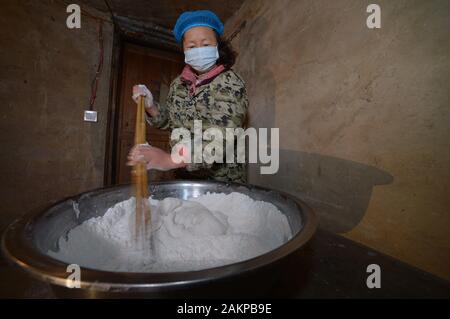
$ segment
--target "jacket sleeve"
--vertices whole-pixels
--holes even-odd
[[[166,105],[162,105],[156,102],[154,103],[157,108],[159,112],[159,113],[156,117],[152,117],[145,113],[147,123],[151,126],[161,129],[166,130],[170,128],[171,126],[169,114],[168,110],[172,107],[173,102],[174,88],[174,82],[172,82],[169,89],[168,95],[166,101]]]
[[[209,128],[213,128],[222,133],[223,141],[216,141],[215,137],[205,137],[200,141],[202,144],[202,149],[216,147],[223,147],[223,163],[226,163],[226,128],[243,128],[246,118],[249,104],[245,84],[238,76],[234,75],[231,79],[225,80],[224,83],[218,83],[213,90],[213,98],[212,100],[214,104],[211,109],[211,115],[212,119],[209,121],[203,121],[202,126],[203,132]],[[203,161],[200,163],[194,163],[195,155],[192,149],[192,163],[187,166],[187,170],[194,170],[202,168],[208,168],[212,165],[208,159],[204,156],[196,161]]]

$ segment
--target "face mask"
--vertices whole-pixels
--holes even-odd
[[[200,72],[206,71],[214,65],[218,59],[219,55],[217,46],[206,46],[202,47],[190,49],[184,52],[185,54],[185,63],[189,64],[191,67]]]

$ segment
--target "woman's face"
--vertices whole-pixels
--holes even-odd
[[[197,48],[207,46],[217,46],[217,41],[215,33],[213,29],[208,27],[202,26],[197,26],[199,27],[194,27],[185,32],[183,38],[183,50],[186,51],[193,48]]]

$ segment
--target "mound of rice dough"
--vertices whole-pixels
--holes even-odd
[[[220,266],[246,260],[265,253],[278,247],[291,238],[292,234],[286,217],[273,204],[261,201],[256,201],[241,193],[224,194],[220,193],[211,193],[187,200],[173,198],[166,198],[162,200],[149,199],[151,211],[153,249],[149,254],[144,254],[136,248],[133,235],[135,216],[135,201],[133,197],[117,204],[109,209],[103,216],[89,219],[71,230],[68,235],[59,239],[59,252],[49,251],[49,255],[62,261],[100,270],[132,272],[165,272],[197,270]]]

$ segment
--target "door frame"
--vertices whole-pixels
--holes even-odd
[[[124,33],[121,29],[114,27],[110,80],[110,87],[107,116],[106,131],[105,156],[104,165],[104,176],[103,183],[105,187],[116,185],[118,177],[117,174],[118,169],[117,165],[118,145],[118,129],[120,109],[121,94],[120,94],[123,70],[122,70],[125,46],[130,45],[140,47],[145,50],[156,56],[172,59],[180,60],[184,57],[181,49],[177,52],[168,49],[162,45],[158,46],[153,42],[147,42]]]

